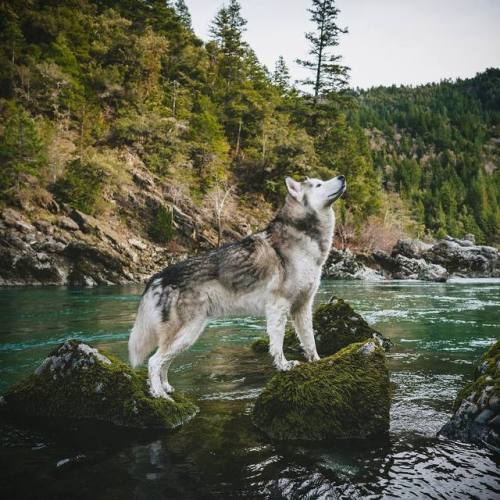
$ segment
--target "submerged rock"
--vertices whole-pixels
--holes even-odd
[[[3,394],[1,410],[9,414],[33,417],[58,417],[95,420],[133,428],[158,428],[171,429],[181,425],[192,418],[199,409],[184,397],[176,395],[174,401],[153,398],[149,395],[146,376],[135,371],[117,359],[77,340],[69,340],[51,352],[34,373]]]
[[[313,326],[315,334],[317,351],[320,356],[327,356],[335,353],[352,343],[364,341],[375,337],[383,340],[385,349],[390,347],[390,341],[382,338],[381,334],[368,325],[362,316],[355,312],[351,306],[342,299],[332,297],[328,302],[319,306],[313,314]],[[293,329],[289,328],[286,332],[284,342],[284,349],[289,352],[300,353],[301,349],[300,343]],[[251,348],[256,352],[267,352],[270,341],[266,338],[256,339]]]
[[[391,387],[383,349],[375,339],[364,342],[351,344],[335,354],[316,362],[302,364],[292,370],[276,374],[267,384],[257,400],[253,412],[253,423],[273,439],[285,440],[363,439],[387,436],[389,429],[389,414],[391,398]]]
[[[449,422],[445,424],[438,433],[452,439],[484,445],[500,454],[500,341],[497,341],[483,356],[475,373],[474,380],[463,388],[458,394],[454,404],[454,413]]]

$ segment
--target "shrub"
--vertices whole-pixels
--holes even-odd
[[[23,174],[39,175],[42,167],[46,165],[45,146],[41,139],[35,122],[23,108],[11,107],[3,128],[0,132],[0,198],[6,199],[11,197],[19,189]]]
[[[167,243],[172,239],[174,231],[173,220],[173,214],[171,210],[169,210],[162,206],[157,209],[152,222],[149,229],[149,234],[152,239],[158,243]]]
[[[91,214],[95,213],[102,199],[102,193],[106,181],[107,173],[102,164],[95,158],[83,159],[79,158],[70,162],[66,168],[64,176],[57,181],[54,186],[54,193],[59,201],[66,202],[71,206],[86,213]]]

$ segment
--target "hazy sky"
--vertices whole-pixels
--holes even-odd
[[[344,58],[344,63],[351,68],[351,85],[363,87],[395,83],[414,84],[436,81],[446,78],[469,77],[488,67],[500,67],[500,0],[337,0],[337,5],[341,10],[338,20],[339,25],[349,29],[349,33],[342,36],[338,51]],[[307,43],[303,34],[310,29],[308,8],[311,0],[240,0],[243,15],[248,21],[245,39],[256,52],[261,62],[272,69],[279,54],[284,56],[294,79],[304,78],[304,70],[293,61],[307,56]],[[220,0],[185,0],[191,12],[195,32],[203,39],[209,39],[208,27],[217,10],[224,2]]]

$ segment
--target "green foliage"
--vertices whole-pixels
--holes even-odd
[[[186,5],[184,0],[175,0],[175,8],[178,15],[184,25],[187,29],[191,29],[191,16],[188,9],[187,5]]]
[[[125,114],[114,121],[109,140],[113,146],[126,146],[134,150],[150,170],[162,176],[168,175],[171,164],[176,162],[181,157],[186,146],[182,139],[183,131],[172,117],[164,116],[154,112],[149,113]]]
[[[500,183],[498,142],[493,141],[499,128],[499,70],[489,70],[473,79],[414,88],[380,88],[348,94],[344,88],[348,73],[336,52],[339,36],[347,30],[337,27],[337,9],[333,0],[312,0],[311,12],[314,31],[306,36],[311,45],[310,60],[302,63],[313,71],[312,96],[293,88],[284,59],[280,58],[271,76],[244,39],[246,24],[238,0],[228,1],[217,13],[211,27],[212,41],[204,43],[192,32],[190,16],[184,0],[145,2],[138,0],[31,2],[15,0],[0,4],[0,97],[2,104],[0,196],[11,201],[26,174],[36,175],[45,188],[52,189],[60,199],[91,212],[116,175],[99,176],[100,169],[110,172],[105,160],[86,160],[86,151],[112,151],[117,158],[126,150],[139,157],[149,171],[176,184],[185,183],[193,195],[204,193],[220,180],[231,178],[241,191],[262,193],[275,204],[284,197],[283,176],[327,178],[341,173],[348,178],[348,190],[338,206],[341,223],[348,220],[360,231],[367,219],[378,213],[384,201],[382,182],[390,192],[399,192],[418,223],[435,234],[446,232],[459,236],[472,231],[480,241],[493,239],[499,232]],[[47,161],[44,140],[52,146]],[[42,135],[40,124],[52,132]]]
[[[149,228],[149,234],[152,239],[158,243],[166,243],[172,240],[174,233],[173,218],[173,214],[171,210],[169,210],[163,206],[157,208]]]
[[[341,56],[332,53],[331,49],[339,44],[338,38],[340,34],[346,33],[347,29],[340,28],[336,22],[339,11],[335,4],[335,0],[312,0],[312,8],[308,9],[311,14],[311,20],[315,27],[315,31],[306,34],[306,39],[310,42],[311,46],[309,53],[313,58],[309,60],[297,60],[298,63],[313,72],[314,77],[306,80],[302,83],[314,87],[314,102],[316,106],[320,97],[345,87],[347,83],[348,68],[340,64]]]
[[[71,206],[85,213],[92,214],[96,212],[102,204],[102,195],[108,173],[101,163],[95,158],[90,157],[85,159],[77,158],[69,163],[64,174],[56,183],[54,187],[54,192],[58,200],[68,203]]]
[[[500,82],[500,69],[490,69],[474,78],[452,82],[448,81],[416,87],[379,87],[357,93],[359,105],[350,115],[351,120],[370,131],[370,139],[375,145],[374,162],[388,189],[397,191],[413,208],[414,216],[437,236],[450,235],[460,237],[471,231],[480,242],[493,241],[500,229],[499,171],[497,167],[500,153],[496,139],[500,122],[500,99],[498,93]]]
[[[272,77],[272,81],[275,86],[280,90],[281,94],[286,94],[290,90],[291,86],[291,80],[289,70],[283,57],[284,56],[280,56],[276,62],[274,71]]]
[[[5,119],[4,126],[0,130],[0,198],[8,200],[16,189],[21,187],[23,174],[40,175],[47,162],[43,143],[41,139],[35,122],[26,111],[16,106],[7,106],[1,117]]]

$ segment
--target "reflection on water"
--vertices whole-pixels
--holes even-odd
[[[0,463],[1,470],[0,489],[11,497],[50,498],[177,498],[234,496],[292,498],[363,498],[367,497],[496,498],[500,495],[500,475],[491,451],[434,437],[448,416],[455,394],[472,371],[472,364],[499,335],[500,281],[491,280],[463,281],[444,284],[412,282],[363,283],[359,282],[324,282],[316,300],[325,301],[333,294],[347,299],[368,321],[396,343],[388,361],[396,388],[391,415],[390,442],[359,445],[334,443],[318,446],[286,445],[270,442],[251,425],[250,415],[253,402],[273,370],[267,355],[255,356],[247,346],[264,331],[262,319],[248,318],[213,321],[199,341],[172,365],[171,383],[197,400],[202,412],[184,427],[173,433],[140,433],[78,424],[66,429],[55,422],[52,427],[34,429],[23,422],[2,423]],[[68,338],[77,337],[125,357],[127,339],[142,287],[108,287],[85,290],[70,290],[62,288],[0,290],[0,391],[34,369],[49,349]]]

